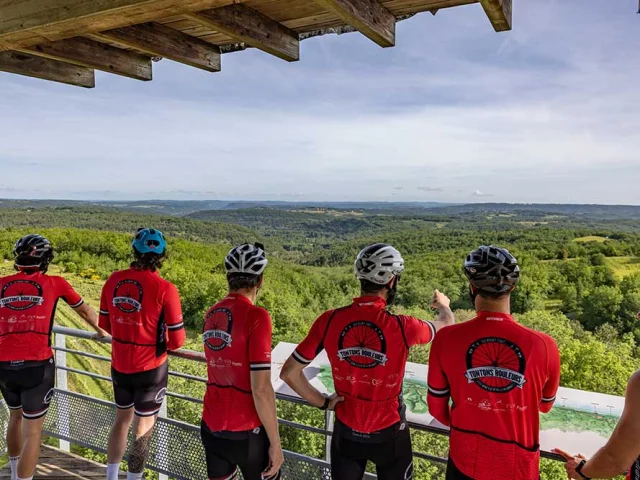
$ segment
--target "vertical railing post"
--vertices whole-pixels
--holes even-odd
[[[168,439],[165,435],[161,435],[159,439],[159,451],[161,456],[166,459],[167,463],[167,471],[170,466],[169,464],[170,460],[168,444]],[[158,415],[159,418],[167,418],[167,400],[166,395]],[[159,474],[159,480],[168,480],[169,478],[166,474]]]
[[[68,411],[61,403],[57,403],[57,412],[58,430],[61,435],[70,438],[70,420]],[[68,378],[67,371],[60,368],[56,368],[56,385],[58,390],[68,390]],[[67,365],[67,352],[56,349],[56,363],[57,367],[66,367]],[[55,333],[55,346],[59,349],[66,349],[66,338],[64,334]],[[70,452],[70,442],[63,440],[59,440],[59,448],[64,451]]]
[[[334,412],[329,410],[325,411],[325,430],[333,433],[334,427]],[[327,435],[325,442],[325,458],[328,463],[331,463],[331,446],[332,436]]]

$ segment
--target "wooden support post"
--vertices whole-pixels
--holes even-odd
[[[242,4],[235,4],[224,7],[195,14],[188,14],[183,17],[225,34],[239,41],[288,61],[299,61],[299,38],[297,33],[260,13]]]
[[[479,0],[493,26],[496,32],[508,31],[512,29],[512,0]]]
[[[346,23],[354,28],[382,47],[391,47],[395,45],[395,32],[396,18],[377,0],[314,0],[318,3],[335,12]]]
[[[57,61],[17,52],[2,52],[0,55],[0,71],[8,72],[21,75],[88,88],[95,88],[95,78],[94,71],[84,67],[80,67]]]
[[[100,38],[143,51],[155,56],[159,56],[197,68],[212,72],[218,72],[221,68],[220,51],[219,47],[166,26],[158,23],[146,23],[140,25],[109,30],[95,35]]]
[[[71,39],[47,43],[20,50],[26,53],[47,58],[120,75],[139,80],[148,81],[152,79],[152,66],[150,58],[139,54],[111,46],[85,38],[77,37]]]

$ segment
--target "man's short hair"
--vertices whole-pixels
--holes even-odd
[[[360,281],[361,285],[361,292],[368,294],[378,294],[384,290],[388,285],[380,285],[370,281],[361,279]]]
[[[478,296],[488,300],[498,300],[503,298],[508,297],[511,295],[512,291],[504,293],[489,292],[480,290],[477,291]]]
[[[235,291],[245,289],[251,289],[257,287],[260,283],[261,279],[263,278],[263,274],[258,275],[254,275],[243,273],[231,273],[227,275],[227,279],[230,291]]]

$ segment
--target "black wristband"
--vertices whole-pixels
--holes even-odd
[[[582,460],[575,469],[576,473],[582,478],[586,480],[592,480],[590,479],[592,478],[588,477],[582,473],[582,469],[585,465],[587,462],[586,460]]]
[[[325,397],[325,401],[323,405],[324,406],[319,407],[320,410],[325,411],[327,410],[330,404],[330,397],[326,396]]]

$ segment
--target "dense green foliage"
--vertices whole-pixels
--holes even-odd
[[[521,323],[554,336],[561,349],[563,386],[623,395],[628,377],[640,364],[638,314],[640,307],[640,235],[621,220],[622,229],[599,220],[563,220],[553,224],[549,213],[520,215],[514,212],[485,214],[406,215],[402,212],[384,212],[254,209],[193,216],[236,223],[232,225],[198,220],[109,210],[65,207],[30,210],[0,210],[0,259],[10,260],[13,243],[22,234],[36,230],[48,236],[55,245],[57,253],[53,270],[64,272],[96,307],[102,281],[114,270],[126,267],[130,260],[130,235],[116,232],[130,232],[145,224],[163,229],[170,237],[169,258],[161,274],[176,284],[181,293],[186,322],[191,328],[188,347],[201,350],[198,334],[205,310],[227,292],[222,260],[231,243],[263,238],[272,254],[259,304],[271,311],[274,327],[274,345],[281,341],[298,342],[304,337],[313,321],[322,311],[346,304],[359,291],[350,266],[357,252],[368,243],[383,241],[395,244],[406,256],[407,270],[400,285],[396,311],[415,314],[425,319],[434,316],[427,306],[435,287],[450,296],[459,322],[473,317],[467,284],[460,268],[467,252],[480,244],[493,243],[508,247],[522,261],[522,280],[513,297],[513,309]],[[283,427],[285,447],[320,457],[324,455],[324,438]],[[324,415],[306,407],[281,402],[279,416],[316,426],[323,426]],[[426,433],[414,436],[416,450],[446,456],[447,439]],[[172,398],[169,404],[170,415],[197,424],[200,414],[199,407]],[[198,397],[204,393],[204,386],[172,377],[171,390]],[[442,467],[421,461],[416,464],[417,480],[442,479]],[[74,388],[110,399],[109,388],[74,377]],[[204,374],[203,366],[176,360],[173,367],[186,373]],[[544,463],[543,479],[558,479],[558,464]],[[418,348],[411,352],[411,361],[427,363],[427,348]],[[108,374],[108,367],[73,358],[75,362],[86,362],[80,366]],[[62,321],[78,327],[72,315],[63,310]],[[2,273],[10,271],[10,262],[0,266]],[[76,346],[83,350],[95,348],[88,343]]]
[[[27,229],[32,227],[45,228],[63,228],[86,229],[131,233],[141,226],[152,224],[169,236],[174,236],[209,243],[240,243],[256,237],[256,233],[239,225],[222,224],[213,222],[202,222],[181,217],[153,215],[142,211],[131,212],[123,210],[94,207],[57,207],[38,209],[29,208],[19,209],[6,209],[0,208],[0,229]]]

